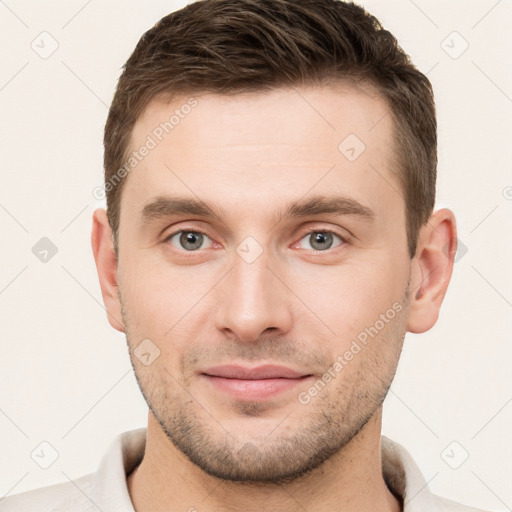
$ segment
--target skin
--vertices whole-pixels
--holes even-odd
[[[93,215],[92,245],[103,297],[111,326],[125,333],[136,378],[149,406],[146,448],[143,461],[128,478],[128,487],[136,512],[196,509],[200,511],[289,510],[399,511],[400,503],[387,487],[382,474],[380,447],[382,403],[394,376],[406,332],[423,333],[435,324],[452,272],[456,243],[455,215],[447,208],[436,211],[420,231],[416,257],[408,257],[404,201],[393,161],[392,119],[385,101],[349,84],[229,96],[195,94],[198,104],[128,175],[121,198],[118,262],[115,257],[105,209],[97,209]],[[320,379],[360,333],[373,324],[396,303],[401,308],[307,405],[298,400],[299,393],[310,390],[311,379],[264,401],[237,398],[211,387],[201,372],[212,365],[237,363],[249,367],[270,363],[285,365]],[[373,221],[356,215],[327,213],[298,218],[282,217],[288,203],[318,195],[350,197],[375,212]],[[207,202],[219,216],[210,218],[188,213],[161,218],[140,226],[140,212],[155,196],[178,195]],[[189,98],[184,96],[167,103],[154,99],[137,122],[132,133],[132,149],[139,148],[154,128]],[[357,160],[349,161],[337,147],[352,132],[367,146]],[[159,357],[146,367],[133,353],[144,338],[159,348]],[[249,264],[236,250],[248,235],[255,239],[262,254]],[[193,251],[180,245],[180,229],[205,233]],[[335,232],[331,245],[318,246],[310,232]]]

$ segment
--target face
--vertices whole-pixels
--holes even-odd
[[[411,264],[407,252],[405,206],[393,161],[392,121],[383,99],[347,85],[334,88],[281,89],[270,93],[231,96],[207,95],[174,99],[170,104],[154,101],[133,128],[131,150],[147,145],[148,135],[157,142],[127,178],[121,197],[117,277],[124,327],[137,380],[153,415],[171,442],[205,472],[223,479],[258,482],[283,482],[314,469],[347,444],[379,409],[395,372],[406,329]],[[250,369],[267,365],[281,365],[296,372],[295,379],[257,374],[251,380],[222,377],[221,365],[235,365]],[[179,109],[172,129],[158,141],[154,131]]]

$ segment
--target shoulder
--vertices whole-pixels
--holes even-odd
[[[436,499],[440,507],[440,511],[445,512],[492,512],[488,511],[461,504],[461,503],[450,500],[439,496],[435,496]]]
[[[0,508],[1,512],[62,512],[66,511],[73,512],[79,512],[93,510],[95,507],[86,496],[88,491],[92,485],[94,474],[89,474],[74,480],[32,490],[6,497],[0,499]]]
[[[453,512],[488,512],[437,495],[432,493],[420,469],[408,451],[400,444],[384,436],[381,436],[382,460],[383,475],[388,487],[405,501],[405,512],[420,511]]]

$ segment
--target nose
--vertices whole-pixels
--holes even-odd
[[[233,267],[217,287],[216,326],[219,330],[230,336],[235,337],[241,341],[249,342],[257,340],[264,334],[285,334],[292,328],[292,316],[290,296],[291,293],[284,283],[283,276],[278,276],[278,272],[273,268],[265,251],[254,261],[249,263],[239,256],[235,254]]]

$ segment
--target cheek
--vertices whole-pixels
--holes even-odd
[[[302,301],[314,314],[309,313],[301,319],[308,318],[312,322],[322,321],[333,331],[332,336],[341,347],[366,328],[372,325],[396,303],[402,301],[407,279],[404,269],[391,254],[368,255],[366,261],[353,261],[344,263],[337,266],[311,267],[306,271],[296,271],[296,279],[290,274],[289,280],[294,283],[294,291]]]
[[[175,322],[175,316],[179,314],[176,307],[179,301],[175,298],[180,296],[171,286],[171,282],[156,266],[143,263],[130,256],[125,258],[120,267],[118,280],[122,295],[123,305],[126,311],[132,332],[136,332],[138,336],[161,339],[167,330],[171,328]]]
[[[148,255],[142,258],[142,250],[139,255],[131,255],[124,260],[119,278],[123,301],[128,316],[134,344],[138,339],[150,338],[159,345],[163,355],[167,348],[175,353],[180,353],[187,347],[187,339],[197,339],[206,324],[206,318],[211,311],[205,309],[206,302],[204,299],[215,280],[216,275],[213,269],[208,270],[183,266],[172,266],[168,261]]]

